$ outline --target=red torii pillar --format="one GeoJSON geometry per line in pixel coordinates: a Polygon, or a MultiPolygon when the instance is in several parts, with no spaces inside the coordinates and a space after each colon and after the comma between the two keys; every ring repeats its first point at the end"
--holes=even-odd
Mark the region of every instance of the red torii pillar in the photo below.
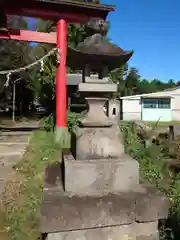
{"type": "MultiPolygon", "coordinates": [[[[12,39],[26,41],[30,41],[43,42],[52,43],[56,44],[58,49],[59,49],[58,54],[60,54],[60,59],[58,56],[57,58],[56,81],[56,141],[59,142],[68,147],[69,145],[69,135],[67,130],[66,119],[67,102],[67,98],[66,94],[67,94],[66,71],[66,67],[67,45],[67,23],[64,19],[60,19],[57,23],[57,29],[56,38],[54,34],[50,33],[43,33],[24,30],[21,30],[17,33],[10,32],[6,29],[6,25],[4,26],[0,26],[0,38],[5,39],[12,39]]],[[[16,29],[15,32],[17,32],[16,29]]]]}
{"type": "Polygon", "coordinates": [[[60,55],[60,60],[59,62],[57,58],[56,80],[56,140],[58,141],[65,140],[67,134],[66,123],[66,118],[67,100],[67,96],[66,70],[66,66],[67,46],[67,23],[64,19],[60,19],[57,23],[57,48],[59,49],[60,55]]]}

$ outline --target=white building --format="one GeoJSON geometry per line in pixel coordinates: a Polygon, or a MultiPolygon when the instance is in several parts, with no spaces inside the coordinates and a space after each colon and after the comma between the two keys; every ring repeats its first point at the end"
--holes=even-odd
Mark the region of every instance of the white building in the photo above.
{"type": "Polygon", "coordinates": [[[180,121],[180,87],[177,87],[160,92],[129,96],[121,97],[123,109],[122,110],[123,116],[123,120],[133,120],[154,121],[180,121]]]}

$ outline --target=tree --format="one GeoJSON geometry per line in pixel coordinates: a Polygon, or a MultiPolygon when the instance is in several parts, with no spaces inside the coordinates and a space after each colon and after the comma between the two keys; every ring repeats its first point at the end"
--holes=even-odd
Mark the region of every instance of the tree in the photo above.
{"type": "MultiPolygon", "coordinates": [[[[29,77],[28,87],[37,95],[38,95],[40,101],[50,112],[54,111],[55,105],[55,84],[56,62],[56,58],[54,55],[45,62],[45,65],[43,73],[39,73],[39,69],[34,69],[34,70],[29,77]]],[[[68,24],[68,45],[75,47],[78,43],[83,41],[87,36],[87,34],[83,25],[77,24],[68,24]]],[[[33,47],[30,53],[30,56],[33,61],[41,57],[47,53],[53,46],[49,44],[38,44],[37,46],[33,47]]],[[[56,22],[47,21],[39,20],[37,22],[36,30],[46,32],[55,31],[56,22]]],[[[72,72],[72,70],[68,68],[67,67],[67,72],[72,72]]]]}
{"type": "Polygon", "coordinates": [[[125,86],[125,80],[124,82],[123,77],[126,67],[124,64],[123,66],[122,66],[119,68],[112,71],[111,70],[110,76],[111,80],[115,83],[117,84],[117,93],[115,95],[116,98],[121,98],[119,97],[124,96],[125,86]]]}
{"type": "MultiPolygon", "coordinates": [[[[14,69],[25,66],[26,65],[30,62],[29,55],[31,48],[28,43],[10,40],[0,40],[0,70],[9,70],[14,69]]],[[[12,84],[14,80],[20,77],[22,77],[22,81],[18,83],[18,87],[16,93],[17,98],[16,99],[17,106],[20,111],[20,107],[21,105],[24,112],[28,111],[28,106],[31,98],[30,95],[31,95],[28,88],[26,87],[26,83],[25,78],[26,80],[27,74],[25,73],[18,73],[16,74],[12,74],[10,77],[10,83],[8,88],[4,88],[4,84],[6,80],[6,76],[0,76],[1,80],[0,99],[1,105],[4,105],[7,97],[10,101],[12,97],[12,84]]],[[[13,16],[12,16],[8,18],[8,28],[22,29],[26,29],[27,27],[27,23],[24,18],[13,16]]]]}
{"type": "MultiPolygon", "coordinates": [[[[3,70],[8,68],[9,69],[17,68],[21,66],[23,66],[24,63],[27,63],[27,56],[26,51],[28,46],[27,43],[23,42],[15,41],[11,40],[0,40],[0,63],[1,61],[0,69],[3,70]]],[[[8,27],[13,29],[14,28],[18,29],[20,28],[22,29],[27,28],[27,24],[25,20],[18,17],[12,17],[12,16],[8,18],[8,27]]]]}
{"type": "Polygon", "coordinates": [[[118,84],[118,92],[117,96],[119,97],[122,96],[131,95],[148,93],[166,90],[166,89],[171,88],[176,86],[175,81],[171,79],[166,83],[157,79],[150,80],[146,79],[141,79],[137,69],[135,68],[130,68],[129,72],[125,81],[123,79],[124,66],[120,68],[113,71],[112,72],[110,76],[111,76],[112,80],[118,84]]]}
{"type": "Polygon", "coordinates": [[[123,78],[125,72],[127,71],[128,66],[127,64],[120,67],[121,68],[116,69],[110,73],[110,76],[113,82],[116,83],[117,83],[118,88],[116,96],[118,98],[123,96],[132,95],[137,93],[138,86],[140,81],[140,77],[136,68],[130,68],[129,72],[128,70],[128,74],[125,80],[124,77],[123,78]]]}
{"type": "Polygon", "coordinates": [[[165,83],[166,87],[167,88],[171,88],[176,87],[176,84],[174,80],[172,79],[170,79],[167,83],[166,85],[165,83]]]}
{"type": "Polygon", "coordinates": [[[171,88],[176,86],[175,82],[173,80],[169,80],[168,83],[165,83],[157,79],[155,79],[151,81],[147,80],[148,79],[144,79],[142,80],[141,80],[139,85],[138,88],[138,93],[140,94],[145,93],[149,93],[153,92],[162,91],[166,89],[171,88]]]}
{"type": "Polygon", "coordinates": [[[142,79],[139,83],[137,91],[138,95],[139,94],[147,93],[151,91],[149,87],[150,85],[150,81],[149,81],[146,79],[142,79]]]}
{"type": "Polygon", "coordinates": [[[125,81],[125,95],[130,95],[137,94],[138,90],[138,88],[140,81],[140,76],[137,69],[133,67],[132,69],[131,67],[127,77],[125,81]]]}

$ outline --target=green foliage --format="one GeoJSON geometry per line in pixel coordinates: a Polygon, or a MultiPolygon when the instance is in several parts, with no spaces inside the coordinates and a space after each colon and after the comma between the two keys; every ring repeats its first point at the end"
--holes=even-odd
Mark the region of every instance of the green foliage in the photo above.
{"type": "Polygon", "coordinates": [[[68,24],[68,45],[75,47],[78,43],[82,42],[86,37],[87,36],[85,30],[84,26],[80,24],[68,24]]]}
{"type": "Polygon", "coordinates": [[[79,126],[80,121],[83,117],[85,113],[84,112],[80,113],[78,113],[72,112],[68,110],[67,115],[67,124],[69,132],[71,132],[76,129],[77,126],[79,126]]]}
{"type": "Polygon", "coordinates": [[[169,219],[164,223],[163,223],[160,229],[161,240],[180,240],[180,228],[179,230],[180,216],[180,174],[177,174],[171,171],[168,167],[163,161],[163,157],[161,150],[158,146],[152,145],[146,149],[144,144],[137,134],[135,124],[131,123],[126,123],[121,126],[121,130],[123,131],[125,140],[125,151],[129,154],[134,158],[139,161],[140,165],[140,171],[141,181],[147,181],[156,186],[159,190],[164,192],[169,198],[170,202],[169,219]]]}
{"type": "MultiPolygon", "coordinates": [[[[84,113],[85,112],[81,113],[78,113],[72,112],[68,110],[67,113],[67,125],[69,132],[72,132],[79,124],[80,119],[83,117],[84,113]]],[[[50,114],[48,117],[47,116],[44,120],[44,127],[47,132],[54,131],[55,129],[55,113],[50,114]]]]}
{"type": "Polygon", "coordinates": [[[40,206],[42,197],[44,176],[44,170],[47,165],[51,163],[58,163],[61,151],[61,147],[55,143],[54,138],[54,134],[51,132],[39,131],[34,134],[26,152],[23,157],[18,164],[14,166],[15,170],[16,178],[8,182],[6,189],[2,197],[2,208],[0,208],[0,239],[4,231],[8,236],[7,238],[3,237],[1,239],[19,240],[23,240],[25,239],[30,240],[41,239],[39,230],[40,212],[40,206]],[[1,223],[1,218],[3,220],[1,223]]]}
{"type": "Polygon", "coordinates": [[[47,117],[45,117],[43,123],[44,121],[44,128],[47,132],[51,132],[55,130],[55,115],[56,114],[52,113],[47,117]]]}
{"type": "Polygon", "coordinates": [[[110,76],[113,82],[117,83],[118,85],[117,97],[131,95],[147,93],[162,91],[165,89],[176,87],[175,81],[171,80],[170,80],[166,83],[157,79],[151,80],[145,79],[141,79],[137,69],[135,68],[130,68],[127,76],[125,80],[123,80],[123,75],[126,70],[127,72],[127,65],[123,66],[119,68],[114,70],[110,73],[110,76]]]}
{"type": "MultiPolygon", "coordinates": [[[[14,40],[9,41],[5,40],[0,40],[0,61],[1,65],[0,66],[0,70],[6,70],[11,69],[9,70],[16,68],[26,65],[29,59],[28,54],[28,53],[31,48],[28,44],[28,43],[17,41],[12,41],[14,40]]],[[[27,29],[27,23],[25,19],[20,17],[14,16],[9,16],[8,19],[8,25],[11,30],[11,28],[18,29],[27,29]]]]}
{"type": "MultiPolygon", "coordinates": [[[[16,69],[20,67],[24,67],[25,66],[31,62],[30,55],[31,47],[28,43],[24,42],[11,40],[11,41],[4,40],[0,40],[0,70],[11,70],[16,69]]],[[[6,80],[6,76],[2,77],[3,76],[0,76],[1,80],[0,89],[0,98],[1,106],[4,108],[8,100],[12,100],[12,82],[16,79],[20,77],[23,79],[17,83],[18,87],[16,89],[16,107],[20,112],[20,108],[23,112],[28,112],[30,103],[32,100],[32,92],[27,88],[26,83],[26,78],[27,80],[29,74],[26,72],[20,72],[22,73],[12,74],[10,78],[9,86],[8,88],[4,88],[4,83],[6,80]]],[[[25,19],[21,17],[13,16],[9,16],[8,19],[8,25],[10,29],[26,29],[27,27],[27,23],[25,19]]]]}
{"type": "Polygon", "coordinates": [[[125,82],[124,80],[123,82],[123,75],[125,70],[125,66],[124,65],[119,68],[112,71],[111,70],[110,76],[111,80],[115,83],[117,84],[117,91],[116,96],[117,98],[123,96],[124,96],[125,82]]]}
{"type": "MultiPolygon", "coordinates": [[[[44,70],[41,74],[39,71],[39,68],[34,70],[35,71],[31,73],[29,77],[28,86],[39,98],[40,103],[47,108],[50,113],[51,113],[55,111],[55,89],[56,67],[56,61],[55,56],[51,56],[45,63],[44,66],[44,70]]],[[[80,42],[83,41],[86,36],[86,33],[83,25],[77,24],[68,24],[68,45],[75,46],[80,42]]],[[[31,52],[32,57],[33,61],[40,57],[49,51],[52,47],[51,45],[45,44],[39,44],[39,45],[33,48],[31,52]]],[[[56,22],[38,20],[36,28],[39,31],[51,31],[55,30],[56,22]]],[[[68,69],[67,70],[68,72],[72,72],[72,70],[68,69]]]]}
{"type": "Polygon", "coordinates": [[[47,108],[49,112],[53,112],[55,109],[55,76],[56,72],[55,63],[55,56],[52,56],[49,60],[45,62],[44,67],[44,71],[41,73],[36,73],[36,75],[31,77],[29,84],[29,88],[33,90],[38,96],[41,104],[47,108]]]}

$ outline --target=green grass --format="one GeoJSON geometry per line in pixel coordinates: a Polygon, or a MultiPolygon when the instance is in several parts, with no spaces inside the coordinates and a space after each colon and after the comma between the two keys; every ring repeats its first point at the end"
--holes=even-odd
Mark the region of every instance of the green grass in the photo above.
{"type": "MultiPolygon", "coordinates": [[[[141,121],[144,122],[147,126],[156,127],[169,127],[170,125],[177,126],[179,125],[180,127],[180,121],[173,121],[161,122],[159,121],[153,122],[141,121]]],[[[123,120],[122,121],[121,119],[120,124],[125,124],[129,123],[129,121],[123,120]]]]}
{"type": "Polygon", "coordinates": [[[153,126],[162,127],[167,127],[171,125],[173,126],[177,126],[180,125],[180,121],[169,121],[165,122],[144,122],[149,126],[155,127],[153,126]]]}
{"type": "Polygon", "coordinates": [[[125,141],[125,149],[126,153],[130,155],[139,162],[140,168],[140,174],[141,182],[147,181],[157,187],[161,191],[169,198],[170,202],[169,216],[167,220],[165,226],[163,223],[160,233],[161,235],[160,240],[180,240],[180,227],[179,229],[180,223],[180,173],[175,172],[171,169],[168,166],[163,160],[164,156],[159,146],[153,145],[145,148],[144,144],[142,142],[139,138],[137,134],[135,124],[130,123],[123,126],[122,129],[124,133],[125,141]]]}
{"type": "Polygon", "coordinates": [[[43,186],[44,170],[48,163],[52,162],[56,162],[60,159],[60,155],[61,151],[59,146],[54,143],[54,135],[52,132],[48,133],[44,131],[39,131],[34,134],[32,138],[28,148],[24,156],[16,166],[14,166],[15,172],[12,180],[7,183],[6,187],[0,206],[0,239],[9,240],[33,240],[40,239],[40,234],[38,229],[40,212],[40,203],[42,195],[43,186]]]}

